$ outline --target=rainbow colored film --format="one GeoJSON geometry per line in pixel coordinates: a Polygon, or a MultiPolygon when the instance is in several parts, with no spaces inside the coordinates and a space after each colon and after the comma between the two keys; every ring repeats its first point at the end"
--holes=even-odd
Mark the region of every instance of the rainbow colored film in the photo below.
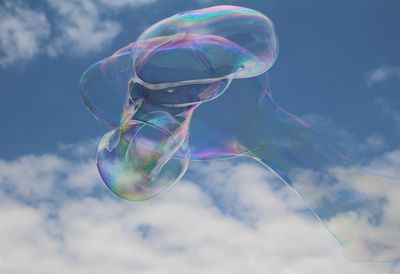
{"type": "Polygon", "coordinates": [[[269,90],[266,72],[273,66],[278,54],[278,43],[273,24],[264,14],[251,9],[233,6],[218,6],[176,14],[155,24],[144,31],[137,40],[88,68],[82,76],[80,85],[84,102],[96,118],[110,126],[110,132],[104,135],[98,146],[97,165],[101,177],[110,190],[121,198],[133,201],[144,201],[153,198],[180,180],[185,173],[191,160],[211,160],[243,156],[254,159],[272,171],[301,196],[314,213],[323,221],[343,246],[347,255],[352,259],[381,261],[398,259],[400,254],[400,244],[397,240],[400,233],[400,214],[384,215],[378,210],[382,209],[382,193],[398,193],[400,178],[395,173],[378,176],[366,171],[339,153],[323,138],[319,132],[297,117],[287,112],[275,103],[269,90]],[[381,226],[391,233],[364,232],[361,225],[356,233],[352,230],[363,221],[372,223],[377,232],[381,226]]]}

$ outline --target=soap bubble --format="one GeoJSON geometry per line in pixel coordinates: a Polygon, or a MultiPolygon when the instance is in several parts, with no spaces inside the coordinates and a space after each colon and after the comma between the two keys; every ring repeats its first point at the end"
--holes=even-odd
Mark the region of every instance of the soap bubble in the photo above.
{"type": "MultiPolygon", "coordinates": [[[[185,173],[189,159],[202,159],[198,156],[207,152],[207,148],[201,151],[190,140],[191,136],[190,131],[192,115],[200,104],[216,99],[228,89],[233,79],[247,78],[262,74],[272,66],[277,56],[278,46],[272,22],[260,12],[245,8],[230,6],[219,6],[199,10],[180,13],[157,23],[144,31],[136,41],[119,50],[112,55],[96,63],[86,70],[81,79],[80,85],[84,102],[95,117],[109,125],[113,129],[103,137],[98,148],[98,169],[107,186],[116,194],[125,199],[136,201],[149,199],[157,195],[179,179],[185,173]],[[170,172],[171,164],[175,172],[170,172]],[[196,149],[192,157],[192,149],[196,149]]],[[[208,134],[201,134],[206,141],[208,134]]],[[[234,150],[230,156],[238,156],[234,150]]]]}
{"type": "Polygon", "coordinates": [[[142,118],[147,122],[135,121],[130,121],[123,129],[119,128],[115,129],[104,135],[99,144],[97,158],[97,166],[103,180],[110,189],[119,196],[125,199],[135,201],[142,201],[147,200],[157,195],[183,176],[189,166],[190,152],[188,141],[187,126],[178,122],[172,115],[165,112],[157,112],[155,111],[142,118]]]}
{"type": "Polygon", "coordinates": [[[111,131],[104,135],[98,146],[97,164],[100,175],[111,191],[122,198],[133,201],[144,201],[155,197],[179,180],[185,173],[191,160],[204,160],[221,159],[241,156],[254,159],[272,171],[301,196],[317,217],[323,221],[343,246],[350,258],[364,260],[392,260],[400,258],[400,215],[393,205],[399,192],[399,167],[388,176],[379,176],[367,171],[341,154],[315,129],[299,118],[282,109],[274,100],[268,86],[267,71],[273,66],[278,54],[278,43],[272,22],[260,12],[246,8],[231,6],[217,6],[198,10],[183,12],[158,22],[144,31],[137,40],[88,68],[81,78],[80,86],[85,103],[94,116],[111,127],[111,131]]]}

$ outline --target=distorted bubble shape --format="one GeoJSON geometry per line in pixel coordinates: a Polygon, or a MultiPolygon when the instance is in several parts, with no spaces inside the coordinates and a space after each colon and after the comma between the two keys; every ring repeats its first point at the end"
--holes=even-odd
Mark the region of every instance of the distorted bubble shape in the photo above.
{"type": "MultiPolygon", "coordinates": [[[[217,6],[180,13],[163,20],[150,27],[141,34],[137,40],[141,41],[159,37],[166,37],[177,34],[184,35],[191,35],[203,37],[207,37],[211,35],[230,42],[222,43],[224,48],[228,53],[236,48],[240,50],[243,54],[237,61],[235,69],[229,72],[236,78],[256,76],[268,70],[276,60],[278,52],[278,44],[273,25],[270,19],[261,13],[251,9],[241,7],[229,6],[217,6]],[[238,66],[243,69],[237,70],[238,66]]],[[[227,54],[220,56],[210,51],[202,53],[211,58],[207,58],[211,62],[226,62],[227,54]]]]}
{"type": "Polygon", "coordinates": [[[99,144],[97,158],[97,166],[103,180],[110,190],[122,198],[132,201],[145,201],[157,195],[182,177],[188,168],[190,157],[190,149],[188,145],[188,137],[185,126],[181,124],[172,116],[164,112],[152,112],[146,117],[146,122],[136,121],[130,121],[130,124],[123,129],[117,128],[104,135],[99,144]]]}
{"type": "Polygon", "coordinates": [[[110,190],[121,198],[132,201],[145,201],[157,196],[183,177],[191,160],[206,160],[230,158],[240,156],[254,159],[269,169],[303,198],[306,203],[326,225],[345,249],[350,258],[364,260],[392,260],[400,257],[400,215],[387,212],[386,202],[395,192],[399,193],[399,178],[395,176],[378,176],[364,170],[341,154],[315,129],[299,118],[282,109],[274,100],[268,87],[268,79],[266,73],[274,63],[278,54],[278,42],[272,22],[263,14],[251,9],[233,6],[217,6],[177,14],[161,21],[146,29],[136,40],[88,68],[84,73],[80,82],[81,92],[85,103],[94,116],[111,127],[111,131],[104,135],[98,146],[97,165],[101,177],[110,190]],[[362,224],[371,228],[358,231],[358,237],[354,237],[354,227],[362,224]],[[375,188],[363,188],[361,182],[373,184],[375,188]],[[384,233],[376,233],[381,229],[384,233]]]}

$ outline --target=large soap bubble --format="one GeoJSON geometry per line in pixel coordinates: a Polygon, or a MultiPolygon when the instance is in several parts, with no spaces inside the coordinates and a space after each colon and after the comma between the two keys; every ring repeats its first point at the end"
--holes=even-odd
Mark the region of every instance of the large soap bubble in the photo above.
{"type": "Polygon", "coordinates": [[[400,257],[400,217],[392,202],[397,200],[400,177],[394,173],[389,176],[374,176],[342,155],[322,137],[319,132],[297,117],[285,111],[275,103],[269,90],[266,73],[274,63],[278,54],[278,43],[272,22],[260,12],[246,8],[231,6],[218,6],[180,13],[159,22],[145,30],[137,40],[88,68],[81,78],[80,86],[85,103],[94,116],[111,127],[111,131],[104,135],[98,146],[97,165],[101,176],[106,184],[117,196],[132,201],[143,201],[155,197],[180,179],[187,170],[190,160],[210,160],[242,156],[255,159],[273,172],[300,195],[317,216],[325,223],[344,247],[350,258],[364,260],[394,260],[400,257]]]}

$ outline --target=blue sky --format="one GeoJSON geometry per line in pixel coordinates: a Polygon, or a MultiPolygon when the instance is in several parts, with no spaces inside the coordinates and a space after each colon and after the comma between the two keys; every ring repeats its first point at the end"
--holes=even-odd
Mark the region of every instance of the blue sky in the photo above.
{"type": "MultiPolygon", "coordinates": [[[[382,67],[396,68],[400,57],[397,52],[400,40],[393,32],[400,20],[396,15],[397,5],[395,1],[363,1],[320,3],[309,1],[266,1],[262,4],[257,1],[238,2],[234,4],[255,8],[267,14],[275,23],[280,42],[280,57],[271,72],[271,85],[276,100],[286,109],[298,115],[319,114],[362,140],[372,134],[383,132],[393,145],[399,139],[392,136],[392,126],[385,126],[393,117],[387,114],[375,115],[383,110],[375,100],[395,97],[396,73],[385,86],[368,86],[365,78],[367,73],[382,67]],[[367,128],[362,121],[370,121],[367,128]]],[[[52,151],[59,143],[74,143],[86,138],[95,138],[105,128],[93,121],[81,102],[76,80],[90,64],[135,39],[144,28],[154,22],[180,11],[207,5],[195,1],[157,2],[135,8],[131,5],[116,7],[107,12],[107,7],[89,13],[94,26],[87,30],[81,26],[70,26],[68,15],[62,15],[55,1],[52,5],[37,1],[30,8],[47,16],[42,27],[35,31],[31,39],[21,41],[24,45],[16,48],[15,43],[5,44],[1,80],[3,93],[1,122],[5,127],[1,134],[2,142],[0,149],[2,156],[9,157],[34,152],[52,151]],[[101,27],[100,18],[111,26],[106,33],[100,34],[101,27]],[[85,35],[85,31],[97,33],[92,37],[85,35]]],[[[36,24],[35,17],[26,23],[31,29],[36,24]]],[[[84,14],[74,14],[78,17],[84,14]]]]}
{"type": "MultiPolygon", "coordinates": [[[[273,19],[280,44],[280,56],[270,72],[271,89],[275,99],[282,107],[311,123],[345,154],[377,170],[398,176],[400,135],[400,38],[397,34],[400,22],[398,1],[314,1],[308,0],[276,1],[127,0],[49,1],[0,1],[0,80],[2,96],[0,103],[0,122],[3,126],[0,132],[0,244],[0,273],[46,273],[51,267],[61,269],[66,273],[99,273],[108,271],[146,273],[241,273],[250,270],[254,273],[400,273],[397,264],[356,264],[345,259],[332,235],[310,214],[301,200],[288,189],[279,187],[280,183],[264,169],[252,163],[238,161],[194,164],[185,180],[154,201],[139,205],[122,202],[110,194],[100,181],[95,169],[95,141],[108,129],[89,114],[80,97],[78,83],[82,72],[93,63],[132,41],[149,25],[178,12],[218,4],[232,4],[257,9],[273,19]],[[23,253],[27,259],[21,262],[18,255],[23,253]]],[[[387,197],[393,212],[399,212],[400,204],[387,197]]],[[[362,227],[362,221],[352,220],[355,227],[362,227]]],[[[397,188],[390,188],[392,194],[399,193],[397,188]]]]}

